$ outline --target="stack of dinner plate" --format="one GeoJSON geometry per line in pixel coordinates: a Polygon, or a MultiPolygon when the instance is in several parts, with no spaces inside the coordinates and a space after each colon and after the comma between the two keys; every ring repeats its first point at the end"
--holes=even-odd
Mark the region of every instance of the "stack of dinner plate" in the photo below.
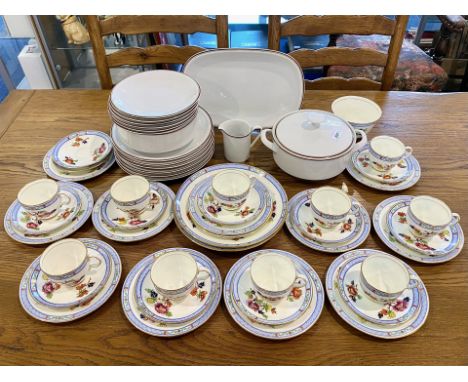
{"type": "Polygon", "coordinates": [[[153,180],[169,180],[185,177],[202,168],[212,158],[214,151],[214,139],[211,118],[198,104],[200,89],[196,81],[182,73],[165,70],[154,70],[140,73],[125,79],[114,87],[108,100],[108,110],[113,123],[111,134],[114,143],[116,160],[121,168],[128,173],[141,175],[153,180]]]}

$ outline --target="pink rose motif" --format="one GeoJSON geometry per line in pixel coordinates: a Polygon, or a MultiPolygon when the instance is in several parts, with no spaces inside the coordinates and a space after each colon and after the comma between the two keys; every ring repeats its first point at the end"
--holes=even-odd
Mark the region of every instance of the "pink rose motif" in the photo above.
{"type": "Polygon", "coordinates": [[[213,206],[211,205],[207,207],[208,212],[212,214],[216,214],[217,213],[217,209],[213,206]]]}
{"type": "Polygon", "coordinates": [[[103,144],[99,147],[98,152],[101,154],[105,151],[106,147],[105,143],[101,143],[103,144]]]}
{"type": "Polygon", "coordinates": [[[256,313],[259,309],[260,308],[258,304],[252,300],[248,300],[247,303],[248,307],[254,311],[256,311],[256,313]]]}
{"type": "Polygon", "coordinates": [[[402,312],[402,311],[406,310],[408,306],[409,298],[407,297],[402,300],[398,300],[394,303],[393,308],[396,311],[402,312]]]}
{"type": "Polygon", "coordinates": [[[55,288],[53,283],[49,281],[43,285],[42,290],[45,294],[49,294],[53,292],[54,292],[55,288]]]}
{"type": "Polygon", "coordinates": [[[27,228],[32,229],[38,229],[38,224],[33,222],[28,222],[26,225],[27,228]]]}
{"type": "Polygon", "coordinates": [[[156,312],[162,314],[166,314],[168,311],[169,310],[167,306],[160,302],[159,302],[155,304],[155,308],[156,312]]]}
{"type": "Polygon", "coordinates": [[[140,224],[144,222],[138,219],[134,219],[136,220],[132,220],[128,223],[131,225],[135,226],[140,224]]]}

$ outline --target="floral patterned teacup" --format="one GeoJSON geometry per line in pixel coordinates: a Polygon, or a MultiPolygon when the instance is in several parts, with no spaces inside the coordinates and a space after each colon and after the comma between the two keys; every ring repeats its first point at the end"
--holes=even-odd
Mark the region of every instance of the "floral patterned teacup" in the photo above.
{"type": "Polygon", "coordinates": [[[111,185],[110,194],[117,208],[132,217],[137,217],[144,211],[150,207],[151,196],[150,193],[150,183],[146,178],[136,175],[131,175],[119,179],[111,185]]]}
{"type": "Polygon", "coordinates": [[[407,289],[418,287],[420,285],[420,281],[408,272],[404,264],[399,260],[389,255],[377,255],[368,256],[361,264],[360,279],[363,292],[372,299],[384,303],[388,303],[395,300],[407,289]]]}
{"type": "Polygon", "coordinates": [[[103,261],[98,257],[89,255],[85,244],[79,240],[73,239],[65,239],[56,242],[45,249],[40,258],[40,267],[42,272],[52,281],[61,284],[65,284],[70,286],[74,286],[80,283],[91,269],[99,267],[103,261]]]}
{"type": "Polygon", "coordinates": [[[398,139],[388,136],[381,135],[374,138],[369,142],[369,154],[371,165],[376,171],[383,172],[388,172],[402,160],[412,154],[412,149],[410,146],[406,146],[398,139]]]}
{"type": "Polygon", "coordinates": [[[227,210],[237,210],[244,204],[250,191],[256,180],[256,177],[250,177],[241,171],[235,170],[228,170],[217,173],[212,180],[212,189],[214,197],[219,204],[227,210]]]}
{"type": "Polygon", "coordinates": [[[251,279],[255,290],[264,297],[273,301],[281,299],[287,296],[293,288],[301,288],[305,286],[307,281],[305,277],[297,274],[295,266],[292,260],[286,256],[273,252],[260,255],[253,260],[250,270],[251,279]]]}
{"type": "Polygon", "coordinates": [[[18,201],[27,212],[36,219],[45,220],[50,219],[58,213],[62,204],[70,202],[70,198],[64,193],[60,191],[59,185],[56,181],[49,179],[40,179],[29,183],[22,187],[17,196],[18,201]]]}
{"type": "Polygon", "coordinates": [[[175,250],[175,251],[162,254],[156,257],[154,262],[151,268],[150,275],[151,280],[157,293],[169,299],[180,299],[188,295],[200,281],[206,280],[210,275],[209,271],[204,269],[199,269],[198,265],[194,258],[188,253],[181,250],[175,250]]]}
{"type": "Polygon", "coordinates": [[[458,223],[461,220],[459,214],[451,212],[450,208],[442,201],[436,198],[429,196],[417,196],[411,200],[407,214],[407,219],[411,233],[417,237],[428,239],[442,232],[448,227],[458,223]]]}

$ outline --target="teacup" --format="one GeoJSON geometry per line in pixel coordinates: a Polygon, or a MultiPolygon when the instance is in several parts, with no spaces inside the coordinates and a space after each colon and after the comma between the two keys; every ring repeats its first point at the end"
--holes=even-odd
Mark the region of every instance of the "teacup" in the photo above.
{"type": "Polygon", "coordinates": [[[456,213],[452,213],[450,208],[442,201],[436,198],[429,196],[417,196],[411,200],[408,209],[406,218],[411,231],[416,237],[428,239],[438,234],[443,231],[448,227],[458,223],[460,220],[460,216],[456,213]]]}
{"type": "Polygon", "coordinates": [[[89,255],[86,245],[81,241],[74,239],[66,239],[55,242],[44,250],[40,258],[40,267],[42,271],[50,280],[60,284],[65,284],[70,286],[74,286],[82,282],[86,275],[91,269],[99,267],[103,261],[98,257],[89,255]],[[94,260],[94,265],[90,262],[94,260]]]}
{"type": "Polygon", "coordinates": [[[394,167],[403,159],[411,155],[413,150],[410,146],[406,146],[398,139],[388,136],[381,135],[374,138],[369,142],[369,155],[372,167],[377,171],[382,172],[389,172],[394,167]]]}
{"type": "Polygon", "coordinates": [[[145,209],[149,208],[151,199],[150,190],[150,183],[146,178],[136,175],[130,175],[119,179],[111,185],[110,193],[112,198],[118,209],[132,216],[139,216],[145,209]]]}
{"type": "Polygon", "coordinates": [[[241,171],[235,170],[225,170],[227,171],[222,171],[215,175],[212,180],[212,190],[215,200],[223,207],[227,210],[237,210],[244,204],[251,189],[255,182],[255,177],[250,177],[241,171]]]}
{"type": "Polygon", "coordinates": [[[346,217],[349,215],[350,211],[354,211],[357,207],[352,204],[352,200],[348,194],[346,186],[344,184],[341,190],[337,188],[328,186],[321,187],[311,192],[309,190],[309,199],[313,217],[319,225],[326,229],[330,229],[345,221],[346,217]]]}
{"type": "Polygon", "coordinates": [[[379,105],[367,98],[355,96],[345,96],[337,99],[332,103],[331,108],[333,113],[345,120],[356,129],[362,130],[368,134],[381,117],[382,115],[382,111],[379,105]]]}
{"type": "Polygon", "coordinates": [[[371,255],[362,262],[360,274],[361,280],[361,287],[364,293],[378,302],[387,303],[394,301],[407,289],[418,287],[421,283],[416,277],[410,274],[402,262],[392,256],[386,255],[371,255]]]}
{"type": "Polygon", "coordinates": [[[157,293],[169,299],[179,299],[188,295],[196,286],[198,282],[205,280],[210,276],[209,271],[202,269],[200,270],[195,260],[190,254],[180,251],[176,251],[166,253],[156,257],[150,272],[150,277],[157,293]]]}
{"type": "Polygon", "coordinates": [[[260,131],[263,129],[259,126],[252,126],[246,121],[239,119],[231,119],[223,122],[217,127],[223,134],[224,157],[230,162],[237,162],[239,163],[244,162],[250,157],[250,150],[257,142],[261,135],[258,135],[251,143],[251,136],[254,131],[260,131]]]}
{"type": "Polygon", "coordinates": [[[303,275],[298,275],[293,261],[287,257],[283,255],[275,253],[266,253],[255,258],[252,263],[250,270],[250,276],[255,290],[264,297],[271,300],[278,300],[287,296],[293,288],[303,288],[306,284],[306,279],[303,275]]]}
{"type": "Polygon", "coordinates": [[[22,187],[17,196],[19,202],[25,210],[37,219],[46,220],[55,216],[59,211],[62,204],[70,202],[70,198],[64,193],[60,191],[59,185],[56,181],[49,179],[40,179],[29,183],[22,187]]]}

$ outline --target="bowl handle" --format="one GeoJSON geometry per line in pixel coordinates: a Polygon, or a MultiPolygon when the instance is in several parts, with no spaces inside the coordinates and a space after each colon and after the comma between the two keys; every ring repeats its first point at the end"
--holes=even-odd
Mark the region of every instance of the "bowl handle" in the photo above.
{"type": "Polygon", "coordinates": [[[275,152],[277,151],[275,147],[275,145],[273,141],[270,141],[267,137],[267,135],[268,131],[271,135],[272,131],[271,129],[262,129],[261,134],[261,140],[264,145],[272,151],[275,152]]]}
{"type": "Polygon", "coordinates": [[[354,152],[363,148],[367,143],[368,142],[366,133],[362,130],[356,129],[355,132],[357,137],[358,135],[361,137],[361,141],[358,143],[356,143],[353,149],[353,153],[354,152]]]}

